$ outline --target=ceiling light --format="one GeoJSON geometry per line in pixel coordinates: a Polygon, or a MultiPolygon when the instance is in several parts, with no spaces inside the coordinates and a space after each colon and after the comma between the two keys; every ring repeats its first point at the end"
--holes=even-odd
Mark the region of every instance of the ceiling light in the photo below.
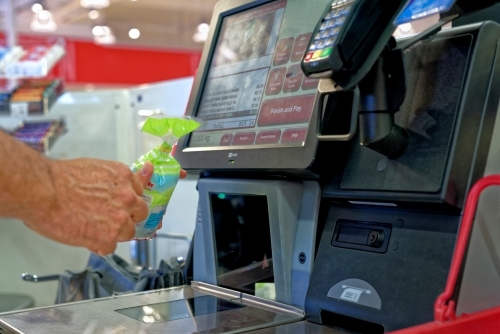
{"type": "Polygon", "coordinates": [[[36,3],[32,5],[31,10],[35,13],[39,12],[39,11],[43,10],[43,8],[41,4],[37,3],[36,3]]]}
{"type": "Polygon", "coordinates": [[[95,10],[91,10],[90,12],[89,10],[88,17],[93,20],[94,20],[98,18],[100,16],[99,11],[95,10]]]}
{"type": "Polygon", "coordinates": [[[129,31],[129,36],[131,39],[135,39],[139,38],[140,34],[140,31],[138,29],[134,28],[129,31]]]}
{"type": "Polygon", "coordinates": [[[412,27],[411,23],[405,23],[399,26],[400,33],[401,32],[403,34],[407,34],[411,32],[412,27]]]}
{"type": "Polygon", "coordinates": [[[105,35],[105,34],[104,30],[102,26],[94,26],[92,30],[92,34],[96,37],[101,37],[105,35]]]}
{"type": "Polygon", "coordinates": [[[53,16],[53,14],[46,10],[41,10],[35,13],[31,23],[30,26],[33,31],[42,32],[52,32],[56,30],[57,26],[53,16]]]}
{"type": "Polygon", "coordinates": [[[113,44],[116,42],[116,38],[111,30],[108,26],[97,26],[93,27],[92,32],[94,36],[94,42],[97,44],[113,44]]]}
{"type": "Polygon", "coordinates": [[[198,43],[202,43],[206,41],[208,36],[209,29],[209,25],[206,23],[202,23],[198,25],[196,33],[192,37],[194,42],[198,43]]]}
{"type": "Polygon", "coordinates": [[[199,24],[197,28],[198,32],[208,34],[209,30],[209,25],[206,23],[203,23],[199,24]]]}
{"type": "Polygon", "coordinates": [[[96,9],[100,9],[108,7],[110,5],[110,1],[108,0],[81,0],[80,3],[82,7],[87,8],[96,9]]]}

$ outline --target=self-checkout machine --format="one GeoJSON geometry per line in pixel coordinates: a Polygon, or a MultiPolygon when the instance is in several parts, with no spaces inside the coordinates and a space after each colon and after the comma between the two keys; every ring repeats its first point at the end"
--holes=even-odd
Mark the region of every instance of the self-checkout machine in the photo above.
{"type": "MultiPolygon", "coordinates": [[[[304,77],[300,65],[317,21],[331,0],[309,0],[306,6],[303,0],[223,0],[216,7],[200,66],[200,74],[195,81],[187,112],[203,120],[202,129],[178,144],[176,157],[184,168],[191,172],[200,171],[204,177],[199,180],[199,212],[194,240],[194,281],[188,286],[45,308],[0,316],[0,333],[22,333],[131,332],[135,333],[194,332],[240,332],[299,321],[303,319],[303,308],[314,259],[316,232],[321,195],[317,171],[321,166],[315,158],[318,146],[316,109],[318,80],[304,77]]],[[[326,146],[343,146],[330,141],[326,146]]],[[[348,136],[338,135],[347,140],[348,136]]]]}
{"type": "MultiPolygon", "coordinates": [[[[405,101],[396,115],[386,102],[382,109],[369,103],[394,100],[380,96],[401,79],[394,70],[386,82],[374,80],[357,89],[340,91],[329,78],[319,81],[303,76],[300,61],[307,50],[318,20],[332,1],[277,0],[273,1],[223,0],[217,6],[187,112],[204,120],[200,131],[179,142],[176,157],[185,169],[202,174],[198,187],[200,198],[194,241],[194,282],[189,286],[1,315],[0,333],[132,332],[136,333],[193,332],[240,332],[259,329],[269,332],[325,332],[328,328],[314,323],[373,333],[386,331],[432,320],[432,303],[444,286],[465,193],[470,183],[482,175],[488,158],[490,141],[500,131],[495,119],[498,102],[496,67],[496,47],[500,30],[496,24],[479,24],[443,32],[407,50],[404,59],[407,88],[405,101]],[[359,133],[355,139],[358,113],[361,109],[359,133]],[[257,296],[275,296],[276,303],[257,296]],[[317,232],[319,247],[315,257],[317,232]]],[[[391,25],[404,1],[391,4],[390,14],[374,17],[375,30],[362,25],[350,38],[339,45],[372,48],[381,53],[394,29],[391,25]],[[380,35],[388,40],[375,43],[380,35]]],[[[344,22],[360,4],[375,4],[374,13],[381,13],[376,1],[334,2],[335,13],[317,26],[333,33],[332,19],[344,22]]],[[[323,32],[317,37],[325,45],[333,42],[323,32]]],[[[376,73],[387,73],[382,65],[376,73]]],[[[354,73],[343,73],[347,79],[354,73]]]]}
{"type": "MultiPolygon", "coordinates": [[[[205,120],[204,128],[183,144],[183,167],[200,166],[203,177],[199,182],[200,204],[195,241],[195,278],[241,291],[256,288],[254,277],[254,266],[230,267],[236,253],[241,254],[243,227],[231,231],[230,226],[243,225],[239,208],[251,198],[266,196],[268,207],[256,205],[256,212],[268,212],[277,301],[302,307],[302,289],[296,288],[309,283],[304,305],[307,321],[359,332],[380,333],[432,321],[434,300],[444,288],[466,193],[471,184],[486,173],[491,173],[498,162],[499,121],[495,124],[500,94],[497,50],[500,30],[497,24],[489,21],[438,32],[442,25],[464,13],[487,5],[453,4],[453,1],[434,3],[429,12],[443,11],[441,20],[421,35],[395,44],[390,38],[394,30],[394,22],[403,23],[407,13],[411,19],[422,2],[366,2],[335,1],[317,27],[305,56],[304,71],[312,78],[333,76],[320,82],[312,119],[301,147],[286,147],[288,128],[282,126],[279,147],[257,145],[278,131],[263,129],[272,114],[286,120],[288,98],[270,99],[266,91],[260,107],[256,131],[234,131],[219,110],[225,106],[224,91],[231,93],[219,80],[227,81],[228,72],[217,73],[217,57],[206,72],[205,85],[190,106],[205,120]],[[312,246],[302,237],[310,235],[314,225],[302,219],[304,195],[315,200],[310,203],[318,205],[321,201],[307,191],[307,185],[319,185],[314,181],[304,181],[316,174],[329,179],[323,188],[321,208],[314,218],[326,211],[326,219],[320,218],[319,245],[312,275],[302,263],[312,252],[304,251],[312,246]],[[327,32],[331,23],[351,10],[360,18],[339,36],[338,53],[324,53],[329,63],[318,61],[318,49],[331,44],[327,32]],[[293,217],[298,217],[295,237],[293,231],[295,222],[285,226],[271,211],[273,207],[279,210],[293,208],[293,217]],[[359,130],[352,146],[321,142],[311,135],[316,128],[320,129],[319,140],[350,141],[359,119],[359,130]],[[271,198],[276,189],[282,194],[301,196],[300,200],[271,198]],[[301,161],[310,144],[315,145],[312,155],[301,161]],[[281,229],[278,243],[273,225],[281,229]],[[250,147],[237,147],[246,139],[250,147]],[[199,161],[192,163],[193,151],[199,161]],[[343,154],[347,146],[349,151],[346,160],[343,154]],[[295,159],[288,159],[289,148],[295,159]]],[[[493,305],[500,301],[495,295],[486,298],[470,295],[475,287],[465,281],[457,291],[459,309],[467,311],[477,310],[477,303],[493,305]]],[[[497,254],[483,252],[480,241],[471,243],[468,263],[478,263],[476,258],[488,258],[494,265],[497,254]]],[[[490,209],[496,196],[489,196],[490,210],[481,210],[481,220],[498,224],[498,212],[490,209]]],[[[498,284],[497,271],[486,269],[483,289],[487,291],[498,284]]],[[[285,330],[300,331],[300,324],[281,326],[285,330]]],[[[220,43],[214,45],[215,55],[225,50],[220,43]]],[[[273,87],[275,76],[271,75],[265,89],[273,87]]],[[[247,232],[255,246],[259,250],[254,233],[247,232]]],[[[255,216],[251,223],[266,221],[260,216],[255,216]]],[[[248,261],[261,266],[258,257],[248,261]]],[[[282,71],[272,67],[270,74],[282,71]]],[[[464,278],[472,271],[465,269],[464,278]]],[[[260,95],[250,89],[246,93],[260,95]]]]}

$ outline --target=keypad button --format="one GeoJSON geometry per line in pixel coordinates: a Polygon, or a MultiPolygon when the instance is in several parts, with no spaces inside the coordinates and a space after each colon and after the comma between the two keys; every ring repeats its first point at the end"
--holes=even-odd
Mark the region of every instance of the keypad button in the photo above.
{"type": "Polygon", "coordinates": [[[318,40],[321,39],[321,33],[317,33],[314,39],[314,40],[318,40]]]}
{"type": "Polygon", "coordinates": [[[305,61],[309,61],[312,57],[313,56],[313,52],[308,52],[304,58],[305,61]]]}
{"type": "Polygon", "coordinates": [[[329,21],[326,21],[322,23],[320,27],[320,30],[325,30],[327,28],[328,22],[329,21]]]}
{"type": "Polygon", "coordinates": [[[310,51],[313,51],[317,49],[317,42],[313,43],[312,43],[309,48],[310,51]]]}
{"type": "Polygon", "coordinates": [[[339,0],[333,0],[331,6],[333,6],[337,5],[338,1],[339,0]]]}
{"type": "Polygon", "coordinates": [[[331,18],[336,18],[342,15],[343,10],[341,9],[343,8],[338,8],[337,10],[336,8],[331,16],[331,18]]]}
{"type": "Polygon", "coordinates": [[[332,46],[334,43],[336,39],[336,36],[335,36],[328,38],[325,42],[325,46],[332,46]]]}
{"type": "Polygon", "coordinates": [[[343,15],[347,15],[349,13],[351,9],[351,5],[347,5],[343,8],[342,13],[343,15]]]}
{"type": "Polygon", "coordinates": [[[336,24],[335,20],[329,20],[327,26],[327,28],[331,28],[335,26],[336,24]]]}
{"type": "Polygon", "coordinates": [[[344,16],[340,16],[342,17],[337,18],[336,24],[338,25],[342,25],[345,21],[346,17],[344,16]]]}
{"type": "Polygon", "coordinates": [[[331,54],[333,50],[332,47],[329,47],[322,50],[320,57],[327,57],[331,54]]]}
{"type": "Polygon", "coordinates": [[[321,39],[328,38],[330,35],[330,30],[324,30],[321,34],[321,39]]]}
{"type": "Polygon", "coordinates": [[[321,40],[317,43],[317,47],[316,45],[317,50],[321,49],[323,48],[325,44],[325,40],[321,40]]]}
{"type": "Polygon", "coordinates": [[[322,52],[321,50],[317,50],[319,51],[315,51],[312,56],[311,59],[312,60],[316,59],[320,57],[322,52]]]}
{"type": "Polygon", "coordinates": [[[330,35],[333,36],[337,35],[340,31],[340,26],[338,27],[336,27],[330,30],[330,35]]]}

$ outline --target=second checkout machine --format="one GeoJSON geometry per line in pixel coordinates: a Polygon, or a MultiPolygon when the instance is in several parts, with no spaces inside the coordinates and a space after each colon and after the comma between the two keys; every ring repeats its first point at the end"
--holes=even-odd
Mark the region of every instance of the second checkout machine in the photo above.
{"type": "MultiPolygon", "coordinates": [[[[383,333],[433,320],[433,302],[445,286],[466,193],[471,184],[486,174],[500,171],[500,119],[497,115],[500,93],[499,24],[482,22],[440,31],[440,26],[464,13],[487,6],[453,1],[416,1],[300,0],[223,0],[217,4],[186,114],[203,119],[201,129],[178,143],[176,158],[190,173],[200,173],[198,210],[193,247],[193,281],[190,286],[0,315],[0,333],[132,332],[137,333],[189,332],[330,333],[344,330],[367,333],[383,333]],[[391,37],[397,24],[440,10],[441,20],[418,37],[395,42],[391,37]]],[[[498,193],[491,192],[482,197],[460,287],[456,292],[459,312],[470,312],[500,304],[497,246],[491,236],[498,228],[498,193]]]]}

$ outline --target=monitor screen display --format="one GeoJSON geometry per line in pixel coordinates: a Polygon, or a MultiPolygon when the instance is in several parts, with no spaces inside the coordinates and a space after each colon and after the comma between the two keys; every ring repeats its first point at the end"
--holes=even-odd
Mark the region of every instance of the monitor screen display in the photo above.
{"type": "Polygon", "coordinates": [[[274,279],[268,206],[266,196],[256,195],[235,195],[220,193],[211,193],[210,198],[214,230],[217,277],[218,285],[247,293],[253,294],[267,283],[273,283],[274,279]]]}
{"type": "Polygon", "coordinates": [[[277,0],[248,9],[227,15],[222,18],[220,29],[215,35],[213,53],[207,61],[208,68],[195,115],[202,120],[202,126],[190,138],[188,147],[222,147],[226,146],[243,148],[251,146],[303,146],[306,138],[317,92],[318,80],[305,77],[301,69],[300,63],[304,54],[316,23],[329,1],[320,0],[310,1],[305,7],[303,1],[277,0]]]}
{"type": "Polygon", "coordinates": [[[394,24],[398,25],[410,22],[410,21],[426,17],[427,16],[436,14],[450,10],[456,0],[410,0],[396,20],[394,24]]]}

